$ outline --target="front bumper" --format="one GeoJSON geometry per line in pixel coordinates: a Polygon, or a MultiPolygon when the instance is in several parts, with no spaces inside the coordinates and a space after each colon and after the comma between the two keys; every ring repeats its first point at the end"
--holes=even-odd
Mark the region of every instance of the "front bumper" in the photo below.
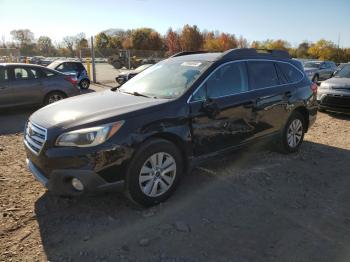
{"type": "Polygon", "coordinates": [[[349,113],[350,113],[350,92],[347,92],[335,91],[333,92],[320,92],[317,99],[319,104],[319,108],[321,109],[338,112],[349,113]]]}
{"type": "Polygon", "coordinates": [[[88,170],[64,169],[53,170],[50,174],[44,174],[30,159],[26,159],[27,166],[30,171],[38,181],[50,191],[60,194],[67,195],[78,195],[84,193],[88,193],[105,191],[116,190],[120,190],[123,188],[124,182],[123,180],[111,183],[107,182],[97,174],[95,172],[88,170]],[[79,191],[74,188],[71,183],[73,178],[76,178],[80,180],[84,186],[84,191],[79,191]]]}

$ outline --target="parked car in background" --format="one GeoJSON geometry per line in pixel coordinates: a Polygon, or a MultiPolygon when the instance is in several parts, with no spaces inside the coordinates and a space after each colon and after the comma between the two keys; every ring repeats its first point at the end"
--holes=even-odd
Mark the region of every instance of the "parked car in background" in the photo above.
{"type": "Polygon", "coordinates": [[[350,65],[350,62],[346,63],[340,63],[333,74],[334,75],[341,70],[344,66],[349,65],[350,65]]]}
{"type": "Polygon", "coordinates": [[[306,74],[309,79],[316,83],[320,81],[323,81],[328,79],[332,77],[333,73],[336,71],[337,67],[335,63],[331,61],[310,61],[308,62],[304,62],[304,69],[306,74]]]}
{"type": "Polygon", "coordinates": [[[343,67],[340,71],[336,72],[332,78],[325,81],[321,83],[318,94],[317,98],[319,102],[319,106],[320,110],[326,110],[350,113],[350,64],[343,67]]]}
{"type": "Polygon", "coordinates": [[[121,72],[116,78],[116,82],[120,85],[124,84],[124,83],[130,79],[143,71],[153,65],[154,64],[146,64],[142,65],[133,70],[126,70],[121,72]]]}
{"type": "Polygon", "coordinates": [[[68,76],[62,73],[41,66],[29,64],[17,63],[5,64],[0,62],[0,108],[5,108],[9,107],[33,105],[46,105],[62,99],[80,94],[80,90],[77,86],[77,79],[73,76],[68,76]]]}
{"type": "Polygon", "coordinates": [[[303,142],[304,135],[315,121],[318,107],[316,98],[317,86],[306,77],[300,62],[291,59],[287,51],[269,50],[262,54],[254,49],[235,49],[222,53],[183,52],[163,61],[140,73],[120,87],[76,98],[72,98],[39,110],[29,118],[25,135],[25,139],[28,167],[37,179],[52,191],[60,194],[77,195],[84,193],[112,189],[116,186],[124,184],[127,194],[133,201],[146,206],[153,205],[167,199],[175,190],[181,178],[190,167],[212,156],[224,153],[261,139],[269,139],[276,142],[282,151],[289,153],[297,151],[303,142]],[[37,143],[31,130],[37,131],[43,139],[37,143]],[[62,111],[67,112],[66,117],[62,118],[62,111]]]}
{"type": "Polygon", "coordinates": [[[78,80],[78,85],[79,85],[81,89],[88,89],[90,85],[90,81],[88,76],[87,71],[82,63],[78,61],[57,60],[47,66],[48,68],[53,69],[66,74],[75,74],[78,80]]]}

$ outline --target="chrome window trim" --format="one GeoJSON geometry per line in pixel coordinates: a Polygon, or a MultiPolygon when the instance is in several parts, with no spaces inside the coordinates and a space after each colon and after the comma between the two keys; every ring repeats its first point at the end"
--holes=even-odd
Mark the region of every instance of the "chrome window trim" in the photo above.
{"type": "Polygon", "coordinates": [[[220,69],[224,66],[229,64],[241,62],[258,61],[272,62],[279,63],[284,63],[289,65],[293,67],[298,71],[301,73],[302,77],[299,81],[283,84],[267,87],[259,88],[261,89],[250,90],[233,94],[226,95],[217,97],[213,97],[213,99],[216,99],[231,96],[247,93],[252,92],[258,90],[262,90],[283,86],[294,84],[297,84],[304,80],[305,76],[305,73],[303,72],[298,68],[294,65],[289,62],[281,61],[277,60],[261,59],[244,59],[240,60],[230,61],[222,64],[213,70],[202,82],[192,93],[187,100],[187,104],[192,103],[205,101],[206,100],[202,100],[190,101],[192,98],[196,93],[204,84],[216,71],[220,69]]]}

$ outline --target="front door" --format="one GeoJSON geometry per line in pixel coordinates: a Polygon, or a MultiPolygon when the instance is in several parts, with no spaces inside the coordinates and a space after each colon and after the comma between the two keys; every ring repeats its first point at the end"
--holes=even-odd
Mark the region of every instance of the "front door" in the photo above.
{"type": "Polygon", "coordinates": [[[191,123],[194,155],[197,156],[204,155],[225,149],[236,146],[249,140],[255,134],[255,124],[252,118],[253,102],[248,91],[248,82],[246,66],[244,62],[233,62],[219,67],[208,77],[193,95],[190,100],[191,123]]]}

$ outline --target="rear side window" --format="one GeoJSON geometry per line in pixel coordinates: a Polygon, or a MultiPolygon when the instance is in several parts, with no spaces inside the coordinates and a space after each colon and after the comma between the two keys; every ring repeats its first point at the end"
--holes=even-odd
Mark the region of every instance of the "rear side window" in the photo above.
{"type": "Polygon", "coordinates": [[[39,78],[40,76],[40,74],[38,70],[34,68],[26,67],[16,67],[12,70],[14,70],[14,75],[16,80],[27,79],[32,79],[39,78]]]}
{"type": "Polygon", "coordinates": [[[270,87],[280,85],[279,81],[275,67],[273,62],[265,61],[249,61],[248,64],[248,69],[251,89],[258,89],[270,87]]]}
{"type": "Polygon", "coordinates": [[[193,97],[193,101],[205,100],[206,96],[205,87],[207,90],[207,96],[210,98],[217,98],[230,95],[238,94],[248,90],[248,84],[247,77],[246,68],[244,63],[238,62],[240,63],[233,63],[225,65],[218,69],[211,75],[200,89],[195,93],[193,97]]]}
{"type": "Polygon", "coordinates": [[[295,83],[301,81],[303,77],[303,74],[297,69],[293,66],[287,63],[276,63],[276,65],[278,69],[278,71],[280,71],[284,78],[285,77],[287,81],[287,83],[295,83]]]}
{"type": "Polygon", "coordinates": [[[8,76],[7,69],[5,68],[1,68],[0,66],[0,82],[3,82],[8,80],[8,76]]]}
{"type": "Polygon", "coordinates": [[[43,77],[50,77],[58,75],[54,72],[50,70],[42,69],[42,73],[43,77]]]}

